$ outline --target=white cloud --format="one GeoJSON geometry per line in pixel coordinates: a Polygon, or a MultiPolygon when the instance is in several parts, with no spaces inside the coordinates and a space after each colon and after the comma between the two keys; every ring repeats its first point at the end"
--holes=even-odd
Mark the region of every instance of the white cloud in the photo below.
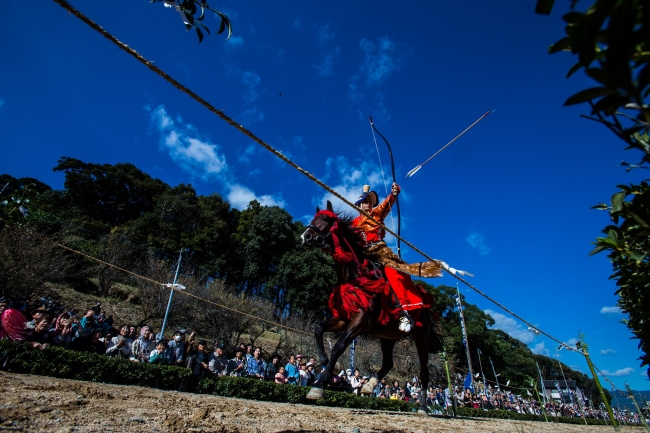
{"type": "Polygon", "coordinates": [[[334,38],[336,33],[329,31],[329,24],[326,24],[325,26],[320,29],[319,28],[318,36],[318,40],[320,45],[324,45],[327,41],[334,38]]]}
{"type": "MultiPolygon", "coordinates": [[[[380,195],[380,201],[385,195],[381,174],[378,166],[368,161],[360,161],[354,164],[350,164],[348,160],[342,156],[332,158],[328,158],[326,162],[326,173],[323,180],[329,183],[335,191],[350,201],[354,203],[362,193],[363,184],[367,184],[380,195]]],[[[327,191],[323,196],[319,196],[314,200],[314,204],[324,208],[327,200],[331,201],[335,209],[346,211],[354,211],[350,207],[327,191]]]]}
{"type": "Polygon", "coordinates": [[[600,313],[603,314],[621,314],[622,312],[620,308],[620,307],[615,306],[609,307],[610,306],[605,306],[601,308],[600,313]]]}
{"type": "Polygon", "coordinates": [[[247,87],[247,89],[243,96],[245,101],[248,103],[253,103],[259,96],[256,89],[262,79],[258,75],[251,71],[245,71],[242,75],[241,80],[247,87]]]}
{"type": "MultiPolygon", "coordinates": [[[[169,153],[170,157],[183,169],[193,176],[205,179],[217,179],[222,181],[228,191],[227,197],[232,207],[244,210],[253,199],[265,206],[277,206],[284,207],[285,203],[280,194],[272,195],[257,195],[249,188],[239,183],[230,171],[225,157],[220,151],[220,147],[202,137],[193,125],[184,125],[179,115],[176,120],[169,116],[164,106],[160,105],[153,110],[146,108],[151,111],[151,123],[161,135],[161,148],[169,153]]],[[[251,145],[245,149],[241,159],[251,155],[257,151],[251,145]]],[[[257,171],[252,169],[251,173],[257,171]]]]}
{"type": "Polygon", "coordinates": [[[481,233],[477,231],[471,231],[467,237],[466,240],[470,246],[478,251],[482,256],[486,255],[490,252],[490,248],[487,245],[485,236],[481,233]]]}
{"type": "Polygon", "coordinates": [[[608,355],[614,355],[618,353],[615,350],[611,349],[602,349],[601,351],[600,349],[600,354],[605,356],[608,355]]]}
{"type": "Polygon", "coordinates": [[[326,54],[320,64],[311,64],[317,71],[319,75],[324,76],[329,76],[333,75],[333,65],[335,60],[338,59],[340,52],[340,48],[336,46],[333,50],[326,54]]]}
{"type": "Polygon", "coordinates": [[[542,342],[537,344],[531,349],[533,353],[540,355],[542,355],[549,356],[550,352],[545,346],[545,342],[542,342]]]}
{"type": "Polygon", "coordinates": [[[642,370],[640,376],[645,377],[649,376],[648,375],[647,371],[643,370],[643,372],[642,370]]]}
{"type": "Polygon", "coordinates": [[[502,330],[512,337],[524,343],[529,344],[534,340],[535,336],[533,333],[524,328],[514,319],[497,312],[488,309],[483,311],[494,319],[495,323],[491,328],[502,330]]]}
{"type": "Polygon", "coordinates": [[[234,50],[239,48],[243,46],[244,45],[244,41],[242,37],[240,36],[231,36],[231,38],[224,42],[226,44],[226,48],[229,50],[234,50]]]}
{"type": "Polygon", "coordinates": [[[626,376],[633,372],[635,370],[634,369],[630,367],[625,367],[627,368],[619,369],[617,370],[612,372],[608,370],[602,370],[602,374],[605,376],[617,377],[622,376],[626,376]]]}
{"type": "Polygon", "coordinates": [[[252,200],[257,200],[262,206],[275,206],[284,207],[285,203],[280,195],[264,195],[258,196],[248,188],[242,185],[234,184],[229,186],[230,190],[227,196],[227,198],[232,207],[242,210],[246,209],[252,200]]]}
{"type": "Polygon", "coordinates": [[[201,138],[191,126],[176,125],[175,121],[169,116],[163,106],[159,106],[151,112],[151,120],[163,137],[162,144],[169,153],[171,158],[187,171],[195,175],[205,178],[218,175],[228,170],[226,159],[220,152],[219,146],[201,138]]]}
{"type": "Polygon", "coordinates": [[[397,53],[397,46],[387,37],[380,37],[376,43],[365,39],[360,40],[360,47],[363,53],[362,62],[359,71],[368,86],[379,85],[384,81],[395,71],[401,68],[401,61],[397,53]]]}

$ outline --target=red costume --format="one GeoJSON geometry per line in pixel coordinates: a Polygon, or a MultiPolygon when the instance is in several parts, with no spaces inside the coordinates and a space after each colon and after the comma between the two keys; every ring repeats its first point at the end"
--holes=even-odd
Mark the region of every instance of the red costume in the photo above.
{"type": "MultiPolygon", "coordinates": [[[[432,262],[426,262],[422,264],[410,265],[399,259],[383,241],[386,231],[365,215],[361,214],[353,220],[352,226],[363,231],[364,237],[367,243],[368,253],[378,257],[380,263],[384,265],[384,272],[403,309],[408,311],[423,308],[431,309],[433,301],[432,296],[419,287],[414,285],[410,275],[397,269],[399,267],[409,272],[425,277],[439,275],[439,264],[432,262]],[[427,275],[422,272],[416,273],[415,268],[422,270],[423,264],[427,275]],[[428,275],[432,270],[434,275],[428,275]]],[[[368,214],[378,222],[383,223],[397,199],[395,195],[391,194],[380,204],[375,206],[368,214]]],[[[376,193],[366,193],[362,196],[362,200],[371,195],[376,193]]]]}

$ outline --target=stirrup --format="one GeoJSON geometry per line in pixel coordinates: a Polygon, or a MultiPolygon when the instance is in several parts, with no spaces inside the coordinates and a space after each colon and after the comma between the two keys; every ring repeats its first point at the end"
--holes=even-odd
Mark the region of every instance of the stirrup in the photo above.
{"type": "Polygon", "coordinates": [[[399,330],[403,332],[408,333],[411,331],[413,324],[413,320],[410,316],[406,311],[403,311],[399,318],[399,330]]]}

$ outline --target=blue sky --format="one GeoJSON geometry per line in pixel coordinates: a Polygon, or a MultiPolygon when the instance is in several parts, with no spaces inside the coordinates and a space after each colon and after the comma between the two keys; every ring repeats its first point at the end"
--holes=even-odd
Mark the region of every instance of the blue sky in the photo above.
{"type": "MultiPolygon", "coordinates": [[[[208,36],[200,46],[173,10],[144,0],[125,3],[73,1],[74,5],[114,35],[350,199],[355,199],[366,182],[385,197],[381,168],[367,116],[391,142],[402,195],[402,235],[432,256],[476,275],[470,282],[547,332],[567,342],[584,331],[595,363],[621,388],[626,380],[636,389],[650,389],[637,360],[639,352],[617,309],[607,256],[588,257],[592,242],[609,220],[606,214],[588,208],[611,197],[617,184],[638,181],[644,173],[628,173],[616,165],[623,159],[636,163],[637,154],[623,152],[623,144],[601,126],[578,117],[585,107],[562,107],[565,98],[591,84],[579,74],[566,81],[565,76],[573,61],[569,54],[547,55],[547,47],[563,35],[562,1],[550,17],[534,15],[534,0],[485,2],[407,3],[361,1],[333,4],[210,1],[211,5],[231,16],[235,33],[229,42],[221,35],[208,36]],[[404,175],[492,107],[497,110],[408,180],[404,175]]],[[[200,194],[219,193],[240,209],[255,197],[264,204],[284,206],[296,219],[307,221],[329,196],[323,190],[191,100],[52,2],[40,2],[26,10],[21,3],[9,2],[0,18],[0,37],[4,40],[0,70],[0,173],[34,177],[61,189],[64,176],[51,170],[62,155],[97,163],[129,162],[170,184],[191,183],[200,194]]],[[[538,336],[469,289],[462,288],[468,300],[493,314],[498,326],[528,344],[535,351],[555,356],[555,344],[538,336]]],[[[562,362],[587,372],[582,356],[560,352],[562,362]]],[[[390,179],[390,163],[384,143],[377,141],[385,178],[390,179]]],[[[455,280],[447,276],[430,283],[455,285],[455,280]]],[[[418,255],[404,247],[405,258],[416,262],[418,255]]],[[[219,23],[210,15],[206,22],[213,31],[219,23]]]]}

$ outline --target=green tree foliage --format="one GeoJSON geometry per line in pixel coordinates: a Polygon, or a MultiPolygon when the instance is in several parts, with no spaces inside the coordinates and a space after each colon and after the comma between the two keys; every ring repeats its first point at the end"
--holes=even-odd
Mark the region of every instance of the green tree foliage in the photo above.
{"type": "MultiPolygon", "coordinates": [[[[326,308],[328,295],[336,280],[330,258],[320,251],[303,249],[299,238],[305,227],[282,208],[262,206],[255,200],[242,213],[217,194],[198,195],[191,185],[182,184],[172,187],[150,176],[131,164],[94,164],[63,156],[54,170],[65,173],[64,190],[56,191],[34,179],[15,179],[7,174],[0,177],[8,186],[1,196],[12,197],[8,188],[25,194],[27,184],[33,189],[29,194],[36,197],[30,207],[30,217],[26,219],[21,214],[19,219],[38,232],[63,238],[67,245],[107,262],[140,274],[151,272],[152,257],[158,265],[173,269],[179,249],[186,248],[185,267],[207,285],[215,279],[223,280],[237,295],[261,300],[273,305],[275,318],[283,318],[295,313],[315,313],[320,317],[326,308]]],[[[130,283],[130,276],[107,265],[82,258],[74,263],[75,286],[90,277],[97,279],[99,295],[111,295],[116,283],[130,283]]]]}
{"type": "MultiPolygon", "coordinates": [[[[605,126],[627,145],[627,149],[635,149],[642,154],[638,163],[621,163],[628,171],[637,168],[647,168],[650,161],[650,138],[647,131],[650,121],[650,108],[647,102],[650,91],[650,3],[646,0],[597,0],[584,12],[573,10],[562,17],[566,23],[566,36],[550,47],[550,53],[569,51],[579,59],[569,71],[568,76],[581,69],[598,85],[580,91],[569,98],[564,105],[587,103],[591,106],[591,116],[584,116],[605,126]]],[[[598,238],[592,254],[602,251],[607,252],[613,266],[612,279],[616,280],[619,305],[628,318],[625,322],[639,342],[642,366],[650,364],[650,288],[650,267],[648,260],[650,249],[650,196],[647,181],[636,185],[618,185],[619,191],[612,196],[611,205],[600,204],[594,208],[609,211],[613,224],[603,230],[606,236],[598,238]]],[[[548,0],[538,0],[538,12],[550,12],[553,2],[548,0]]]]}
{"type": "Polygon", "coordinates": [[[65,172],[65,192],[64,197],[67,205],[78,212],[74,217],[89,221],[98,230],[108,231],[115,226],[137,219],[145,213],[153,210],[155,202],[154,198],[170,188],[165,183],[146,174],[133,165],[126,163],[119,163],[114,165],[86,163],[74,158],[62,157],[53,171],[65,172]]]}

